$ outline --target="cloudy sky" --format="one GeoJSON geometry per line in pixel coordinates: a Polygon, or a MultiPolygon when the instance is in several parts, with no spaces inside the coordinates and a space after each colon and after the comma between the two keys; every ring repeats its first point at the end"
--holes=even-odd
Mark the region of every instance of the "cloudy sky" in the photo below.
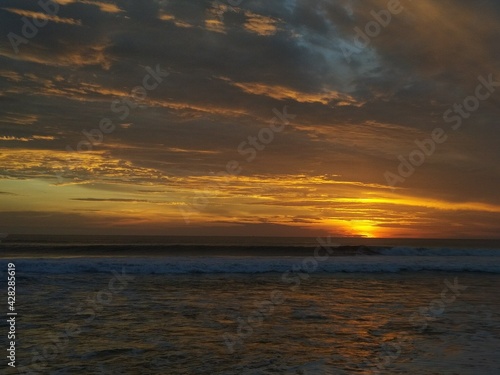
{"type": "Polygon", "coordinates": [[[56,1],[2,0],[0,10],[0,233],[251,235],[303,236],[323,234],[380,237],[500,237],[500,167],[499,136],[500,90],[499,3],[494,1],[442,0],[310,0],[60,0],[56,1]]]}

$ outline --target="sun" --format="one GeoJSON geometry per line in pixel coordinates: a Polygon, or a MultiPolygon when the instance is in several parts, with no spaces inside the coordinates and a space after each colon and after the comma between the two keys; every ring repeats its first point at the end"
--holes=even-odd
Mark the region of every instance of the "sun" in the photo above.
{"type": "Polygon", "coordinates": [[[354,236],[358,236],[370,238],[376,238],[378,230],[377,223],[371,220],[353,220],[348,223],[350,228],[349,229],[353,234],[354,236]]]}
{"type": "Polygon", "coordinates": [[[363,219],[339,219],[331,219],[325,220],[325,224],[329,227],[330,230],[335,229],[335,233],[337,236],[341,232],[340,236],[355,237],[375,238],[379,238],[383,233],[383,228],[379,227],[379,222],[375,220],[363,219]]]}

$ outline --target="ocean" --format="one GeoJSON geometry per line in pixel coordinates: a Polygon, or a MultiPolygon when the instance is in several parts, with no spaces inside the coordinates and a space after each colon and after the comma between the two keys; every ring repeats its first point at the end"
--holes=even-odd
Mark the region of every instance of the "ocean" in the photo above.
{"type": "MultiPolygon", "coordinates": [[[[9,366],[10,359],[4,357],[5,374],[307,374],[500,374],[500,240],[436,240],[337,238],[150,237],[20,236],[10,235],[0,245],[0,272],[2,280],[7,280],[9,268],[15,270],[15,367],[9,366]]],[[[10,343],[6,338],[12,325],[5,318],[1,324],[7,356],[10,343]]]]}

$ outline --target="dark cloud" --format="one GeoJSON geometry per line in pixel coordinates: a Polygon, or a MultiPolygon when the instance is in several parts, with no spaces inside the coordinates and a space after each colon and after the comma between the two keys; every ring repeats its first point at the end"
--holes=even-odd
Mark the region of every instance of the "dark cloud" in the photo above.
{"type": "MultiPolygon", "coordinates": [[[[384,172],[397,170],[399,154],[406,156],[416,147],[414,141],[428,138],[435,127],[450,127],[443,120],[443,112],[473,93],[480,77],[492,74],[500,81],[497,19],[500,7],[494,0],[472,4],[467,1],[400,1],[405,10],[391,17],[390,24],[347,60],[344,55],[346,46],[353,45],[356,27],[363,29],[376,12],[385,11],[388,1],[304,0],[263,1],[247,0],[218,16],[212,0],[168,1],[64,2],[55,17],[15,53],[9,41],[9,33],[22,34],[23,12],[42,12],[36,2],[5,0],[0,11],[0,146],[4,165],[0,174],[8,179],[44,179],[61,186],[72,183],[166,184],[177,178],[206,177],[224,169],[229,160],[238,160],[245,178],[301,175],[320,176],[333,173],[348,181],[385,185],[384,172]],[[281,111],[286,106],[297,118],[248,164],[238,150],[239,145],[269,125],[275,108],[281,111]],[[116,128],[86,154],[65,152],[88,138],[82,133],[97,129],[102,118],[109,118],[116,128]],[[142,84],[148,68],[159,66],[170,74],[143,99],[134,98],[133,90],[142,84]],[[114,101],[133,103],[129,115],[123,118],[111,106],[114,101]]],[[[450,132],[448,139],[402,187],[407,195],[447,201],[500,204],[496,187],[500,182],[498,143],[499,95],[495,93],[455,132],[450,132]]],[[[98,198],[86,202],[149,203],[144,199],[98,198]]],[[[307,223],[306,215],[293,214],[295,223],[307,223]]],[[[186,196],[182,182],[174,188],[186,196]]],[[[223,191],[234,189],[233,185],[219,188],[223,191]]]]}

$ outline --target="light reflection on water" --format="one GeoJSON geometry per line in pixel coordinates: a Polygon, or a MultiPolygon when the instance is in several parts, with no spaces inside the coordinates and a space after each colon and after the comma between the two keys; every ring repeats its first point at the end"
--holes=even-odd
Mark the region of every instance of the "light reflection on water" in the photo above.
{"type": "Polygon", "coordinates": [[[23,366],[30,364],[34,351],[42,351],[52,334],[64,333],[66,323],[76,325],[81,331],[68,339],[40,373],[69,374],[373,374],[367,363],[378,363],[385,356],[384,345],[405,336],[404,345],[381,370],[381,374],[498,374],[500,359],[496,357],[500,342],[499,275],[465,273],[423,272],[394,274],[313,274],[294,291],[281,281],[280,274],[243,275],[238,274],[182,275],[136,275],[125,289],[113,295],[110,304],[94,304],[95,319],[85,322],[88,316],[76,313],[82,305],[89,307],[88,299],[107,286],[111,275],[87,273],[67,275],[30,275],[19,279],[18,309],[21,316],[18,323],[18,359],[23,366]],[[440,296],[445,278],[452,281],[455,277],[469,288],[445,307],[444,312],[428,322],[428,327],[422,331],[408,321],[411,315],[440,296]],[[257,320],[244,330],[238,319],[246,320],[258,309],[265,311],[262,321],[257,320]],[[222,335],[227,334],[237,337],[239,327],[241,342],[229,352],[222,335]],[[283,293],[285,301],[276,305],[266,304],[276,290],[283,293]]]}

